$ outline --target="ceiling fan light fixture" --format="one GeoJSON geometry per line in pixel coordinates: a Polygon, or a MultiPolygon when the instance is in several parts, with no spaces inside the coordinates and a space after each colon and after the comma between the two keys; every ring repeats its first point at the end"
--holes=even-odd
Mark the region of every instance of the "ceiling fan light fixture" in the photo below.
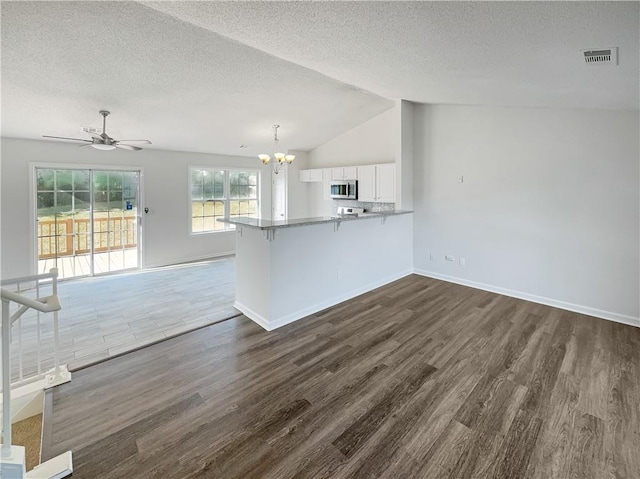
{"type": "Polygon", "coordinates": [[[131,145],[127,143],[134,143],[151,144],[150,140],[118,140],[113,138],[106,134],[106,117],[111,113],[106,110],[100,110],[99,113],[103,118],[103,124],[101,133],[96,128],[83,127],[82,131],[89,133],[93,139],[91,140],[55,136],[43,135],[44,138],[49,138],[63,140],[67,140],[83,142],[84,144],[79,146],[90,146],[98,150],[109,151],[118,148],[134,151],[138,151],[142,149],[141,147],[131,145]]]}
{"type": "Polygon", "coordinates": [[[98,143],[93,143],[91,146],[96,149],[105,151],[117,149],[115,145],[98,143]]]}

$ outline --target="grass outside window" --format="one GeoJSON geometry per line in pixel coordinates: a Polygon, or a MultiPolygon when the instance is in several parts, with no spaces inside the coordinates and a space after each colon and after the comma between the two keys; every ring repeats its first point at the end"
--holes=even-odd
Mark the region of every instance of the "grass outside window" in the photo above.
{"type": "Polygon", "coordinates": [[[191,213],[191,233],[201,233],[230,230],[235,227],[216,221],[220,218],[239,216],[259,218],[259,184],[257,171],[250,171],[198,168],[193,167],[190,171],[191,213]]]}

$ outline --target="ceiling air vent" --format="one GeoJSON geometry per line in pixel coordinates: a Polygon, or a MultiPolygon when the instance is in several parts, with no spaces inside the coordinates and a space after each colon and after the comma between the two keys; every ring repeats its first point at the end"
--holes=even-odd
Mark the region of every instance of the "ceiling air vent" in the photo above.
{"type": "Polygon", "coordinates": [[[587,50],[583,50],[582,52],[584,56],[585,63],[591,65],[617,65],[617,46],[612,48],[606,48],[587,50]]]}

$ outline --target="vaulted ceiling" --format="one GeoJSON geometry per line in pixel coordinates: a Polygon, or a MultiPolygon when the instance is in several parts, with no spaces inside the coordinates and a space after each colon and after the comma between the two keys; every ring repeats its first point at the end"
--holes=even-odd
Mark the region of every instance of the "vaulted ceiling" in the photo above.
{"type": "Polygon", "coordinates": [[[149,138],[153,148],[244,155],[255,155],[271,139],[271,125],[279,122],[282,141],[290,149],[310,149],[390,108],[396,98],[431,103],[567,108],[639,109],[640,2],[345,2],[24,2],[2,1],[2,137],[39,138],[42,134],[81,137],[80,126],[100,126],[99,108],[111,110],[106,131],[116,138],[149,138]],[[581,50],[618,46],[619,66],[586,66],[581,50]]]}

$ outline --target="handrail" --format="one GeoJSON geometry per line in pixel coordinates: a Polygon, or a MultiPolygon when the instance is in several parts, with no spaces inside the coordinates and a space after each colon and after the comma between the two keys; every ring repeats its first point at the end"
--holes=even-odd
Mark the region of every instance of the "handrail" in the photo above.
{"type": "Polygon", "coordinates": [[[3,301],[13,301],[26,307],[34,309],[41,312],[46,313],[60,310],[61,306],[58,300],[57,296],[50,296],[39,298],[34,300],[22,295],[0,287],[0,294],[3,301]]]}
{"type": "Polygon", "coordinates": [[[50,279],[57,278],[58,274],[58,268],[53,268],[47,273],[40,274],[8,279],[0,280],[0,286],[5,286],[11,284],[17,284],[31,282],[46,279],[50,279]]]}
{"type": "MultiPolygon", "coordinates": [[[[37,317],[38,345],[40,340],[39,313],[53,313],[54,351],[54,378],[61,379],[58,354],[59,348],[58,325],[58,312],[61,308],[57,295],[57,280],[58,272],[57,268],[52,268],[49,273],[22,277],[2,281],[1,285],[17,285],[18,293],[5,288],[0,288],[0,295],[2,306],[1,339],[2,375],[2,396],[3,400],[2,423],[2,438],[3,442],[1,450],[2,457],[9,457],[11,453],[12,440],[10,403],[11,395],[11,368],[10,361],[11,325],[25,312],[31,308],[37,311],[37,317]],[[20,283],[35,282],[36,299],[32,299],[20,293],[20,283]],[[40,280],[51,279],[52,295],[40,297],[40,280]],[[11,315],[9,304],[13,301],[20,306],[15,314],[11,315]]],[[[19,353],[19,364],[20,380],[23,380],[22,371],[22,344],[21,340],[22,322],[18,322],[19,353]]],[[[41,374],[40,351],[38,347],[38,374],[41,374]]]]}
{"type": "Polygon", "coordinates": [[[2,457],[6,457],[10,456],[12,443],[11,418],[10,404],[11,392],[10,386],[11,380],[10,357],[10,318],[9,301],[2,300],[2,321],[1,342],[2,348],[1,352],[2,356],[2,375],[3,397],[2,438],[3,442],[1,451],[2,457]]]}

